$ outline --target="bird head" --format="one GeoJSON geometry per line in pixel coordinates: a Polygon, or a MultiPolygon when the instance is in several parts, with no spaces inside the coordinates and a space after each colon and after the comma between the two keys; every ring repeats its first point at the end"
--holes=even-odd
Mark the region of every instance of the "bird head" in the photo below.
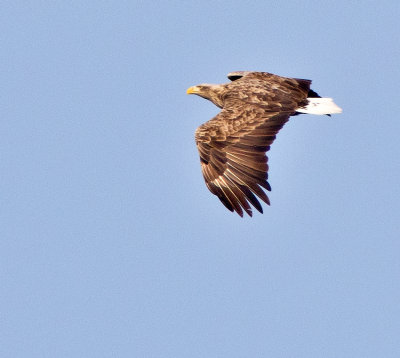
{"type": "Polygon", "coordinates": [[[209,85],[196,85],[198,86],[193,86],[188,88],[186,92],[188,94],[195,94],[200,95],[207,92],[209,85]]]}
{"type": "Polygon", "coordinates": [[[188,94],[195,94],[209,100],[219,107],[222,108],[223,101],[222,98],[224,87],[223,85],[204,84],[200,84],[200,85],[193,86],[188,88],[186,92],[188,94]]]}

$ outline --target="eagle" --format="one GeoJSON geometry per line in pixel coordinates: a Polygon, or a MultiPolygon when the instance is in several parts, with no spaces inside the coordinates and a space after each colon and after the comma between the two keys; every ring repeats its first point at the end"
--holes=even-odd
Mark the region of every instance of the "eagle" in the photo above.
{"type": "Polygon", "coordinates": [[[187,94],[195,94],[208,100],[222,109],[215,117],[198,127],[195,133],[195,140],[200,156],[201,169],[206,184],[211,193],[217,196],[227,209],[238,214],[242,217],[244,212],[252,216],[252,205],[262,214],[263,209],[258,199],[270,206],[270,201],[264,190],[271,191],[271,187],[268,181],[268,158],[266,154],[269,150],[279,131],[290,118],[301,113],[323,115],[328,115],[342,112],[341,108],[336,105],[331,98],[322,98],[310,88],[311,80],[283,77],[266,72],[236,71],[226,75],[231,82],[223,84],[201,84],[187,89],[187,94]]]}

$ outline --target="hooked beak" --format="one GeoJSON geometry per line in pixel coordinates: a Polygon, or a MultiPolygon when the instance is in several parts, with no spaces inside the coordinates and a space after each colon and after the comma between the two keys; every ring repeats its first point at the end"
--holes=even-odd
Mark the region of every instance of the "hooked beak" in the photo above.
{"type": "Polygon", "coordinates": [[[188,88],[186,92],[188,94],[194,94],[198,92],[198,90],[197,86],[193,86],[189,88],[188,88]]]}

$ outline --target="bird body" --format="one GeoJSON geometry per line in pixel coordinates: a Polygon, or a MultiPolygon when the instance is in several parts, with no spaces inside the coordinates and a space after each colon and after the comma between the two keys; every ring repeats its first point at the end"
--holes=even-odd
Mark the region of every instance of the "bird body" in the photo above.
{"type": "Polygon", "coordinates": [[[202,125],[196,130],[195,139],[199,151],[202,170],[207,187],[230,211],[234,211],[243,217],[243,211],[252,216],[251,204],[262,214],[262,207],[257,197],[269,205],[270,201],[263,189],[270,191],[271,187],[268,182],[268,160],[266,153],[275,139],[278,132],[291,116],[301,113],[322,114],[340,113],[341,109],[335,104],[331,98],[321,98],[317,93],[310,89],[311,81],[309,80],[282,77],[265,72],[238,71],[229,73],[228,77],[232,82],[217,85],[203,84],[191,87],[187,90],[187,94],[195,94],[209,100],[222,109],[218,115],[202,125]]]}

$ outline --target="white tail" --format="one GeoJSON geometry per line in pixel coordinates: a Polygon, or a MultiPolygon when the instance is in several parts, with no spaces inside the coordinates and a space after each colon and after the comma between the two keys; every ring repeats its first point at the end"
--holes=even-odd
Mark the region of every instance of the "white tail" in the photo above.
{"type": "Polygon", "coordinates": [[[339,107],[334,103],[332,98],[307,98],[308,102],[308,104],[304,107],[298,108],[296,111],[300,113],[303,113],[321,115],[338,113],[342,113],[342,109],[339,107]]]}

